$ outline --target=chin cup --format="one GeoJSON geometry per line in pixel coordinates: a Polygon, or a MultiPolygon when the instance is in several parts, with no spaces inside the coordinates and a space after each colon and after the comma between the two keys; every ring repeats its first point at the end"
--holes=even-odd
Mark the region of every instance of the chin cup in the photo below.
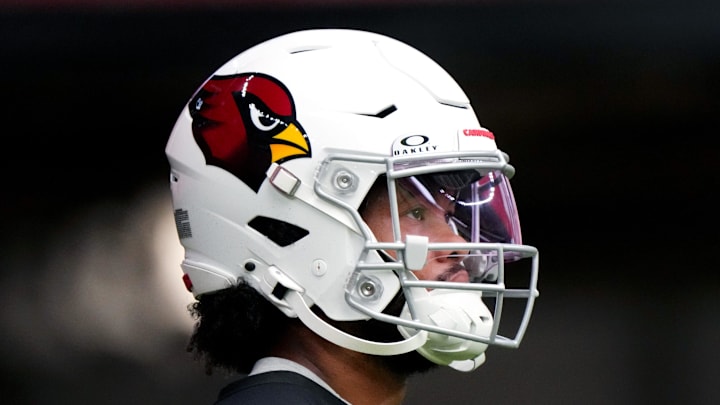
{"type": "MultiPolygon", "coordinates": [[[[484,363],[487,344],[479,341],[448,335],[442,331],[455,332],[475,335],[478,339],[487,341],[493,328],[493,316],[487,307],[482,301],[480,292],[472,291],[455,291],[435,289],[431,291],[413,291],[412,305],[415,316],[414,320],[428,326],[428,335],[426,343],[417,349],[419,353],[429,360],[437,364],[448,366],[460,371],[472,371],[484,363]]],[[[418,333],[417,329],[401,326],[397,327],[405,339],[418,333]]],[[[413,320],[407,303],[401,315],[402,319],[413,320]]]]}

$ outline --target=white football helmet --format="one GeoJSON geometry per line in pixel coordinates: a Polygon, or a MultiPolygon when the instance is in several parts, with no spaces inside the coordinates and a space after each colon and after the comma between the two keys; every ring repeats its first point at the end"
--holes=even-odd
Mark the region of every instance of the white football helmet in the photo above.
{"type": "Polygon", "coordinates": [[[526,329],[537,293],[538,249],[522,244],[516,207],[508,179],[515,173],[506,154],[498,150],[492,133],[480,125],[465,93],[445,70],[418,50],[387,36],[355,30],[319,29],[291,33],[261,43],[232,58],[203,83],[180,114],[166,148],[176,224],[185,255],[182,265],[186,286],[195,296],[229,287],[243,278],[289,317],[299,317],[313,332],[343,347],[368,354],[393,355],[416,350],[432,362],[472,371],[483,362],[487,345],[518,347],[526,329]],[[315,305],[334,321],[377,320],[397,325],[401,335],[395,343],[364,340],[333,327],[310,309],[315,305]],[[385,309],[397,294],[405,295],[405,310],[392,313],[385,309]],[[371,226],[367,219],[380,201],[387,217],[371,226]],[[443,220],[426,229],[402,223],[427,224],[436,212],[443,220]],[[517,312],[505,315],[511,301],[521,303],[517,312]],[[443,276],[430,276],[430,267],[442,268],[443,276]],[[501,315],[514,326],[500,328],[501,315]]]}

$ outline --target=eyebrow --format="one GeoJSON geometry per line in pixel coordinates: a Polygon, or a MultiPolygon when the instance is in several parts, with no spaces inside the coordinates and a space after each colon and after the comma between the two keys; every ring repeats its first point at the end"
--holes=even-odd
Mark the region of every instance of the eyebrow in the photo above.
{"type": "Polygon", "coordinates": [[[417,178],[413,177],[408,177],[407,181],[412,183],[413,185],[426,200],[434,202],[432,203],[437,206],[437,204],[435,204],[435,199],[432,195],[432,194],[417,178]]]}
{"type": "MultiPolygon", "coordinates": [[[[450,212],[439,204],[438,204],[435,198],[428,188],[423,185],[417,178],[413,176],[404,179],[413,186],[413,190],[417,190],[417,194],[418,192],[422,198],[435,208],[443,212],[450,212]]],[[[419,197],[416,197],[414,193],[402,184],[402,182],[398,182],[400,186],[398,190],[404,191],[404,194],[409,195],[415,200],[419,200],[419,197]]],[[[410,200],[408,197],[403,199],[403,195],[398,195],[398,206],[402,199],[403,202],[410,200]]]]}

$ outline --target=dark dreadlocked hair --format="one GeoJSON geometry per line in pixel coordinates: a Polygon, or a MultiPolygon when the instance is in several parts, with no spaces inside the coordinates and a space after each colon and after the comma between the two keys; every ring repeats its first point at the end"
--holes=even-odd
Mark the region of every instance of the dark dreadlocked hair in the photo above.
{"type": "Polygon", "coordinates": [[[254,362],[267,355],[269,350],[283,334],[291,320],[252,287],[242,280],[238,284],[229,288],[201,295],[198,300],[187,307],[196,322],[193,333],[187,346],[187,351],[194,354],[196,360],[204,360],[206,374],[212,374],[215,369],[233,373],[249,374],[254,362]]]}

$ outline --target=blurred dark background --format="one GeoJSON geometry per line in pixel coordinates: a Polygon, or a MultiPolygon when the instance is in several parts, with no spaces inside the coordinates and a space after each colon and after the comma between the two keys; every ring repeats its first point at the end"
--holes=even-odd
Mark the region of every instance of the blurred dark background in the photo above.
{"type": "Polygon", "coordinates": [[[513,182],[526,242],[541,249],[540,296],[526,338],[518,350],[490,349],[487,364],[469,375],[444,369],[412,380],[406,403],[537,404],[720,404],[720,296],[718,219],[720,82],[720,1],[685,1],[360,1],[267,2],[4,0],[0,2],[0,82],[2,133],[0,296],[0,397],[3,404],[97,403],[210,404],[227,377],[206,375],[184,350],[192,323],[184,308],[190,300],[180,281],[180,253],[172,223],[164,146],[176,118],[191,94],[217,67],[247,47],[280,34],[304,28],[339,27],[375,31],[400,39],[433,57],[463,85],[484,125],[492,130],[518,170],[513,182]]]}

